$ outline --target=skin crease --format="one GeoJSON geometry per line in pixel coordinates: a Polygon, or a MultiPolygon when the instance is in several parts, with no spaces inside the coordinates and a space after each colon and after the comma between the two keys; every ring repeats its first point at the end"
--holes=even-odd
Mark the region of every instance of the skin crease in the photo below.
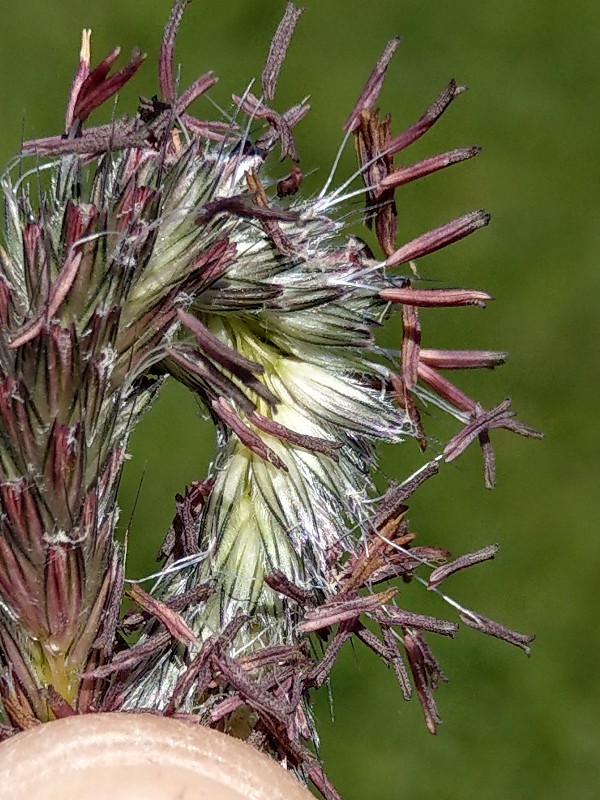
{"type": "Polygon", "coordinates": [[[7,740],[0,745],[0,796],[5,800],[178,800],[314,800],[311,793],[275,762],[241,741],[212,730],[181,721],[143,714],[110,713],[76,716],[41,725],[7,740]]]}

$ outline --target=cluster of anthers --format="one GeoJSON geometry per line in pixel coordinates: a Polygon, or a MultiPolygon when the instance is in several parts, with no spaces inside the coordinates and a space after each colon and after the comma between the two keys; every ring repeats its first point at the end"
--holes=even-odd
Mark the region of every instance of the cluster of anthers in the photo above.
{"type": "Polygon", "coordinates": [[[515,419],[507,401],[487,411],[442,374],[447,370],[495,367],[504,361],[504,352],[422,349],[419,308],[483,305],[492,298],[479,290],[425,288],[406,265],[470,234],[489,222],[485,212],[471,212],[398,246],[395,189],[477,154],[477,147],[455,149],[408,166],[393,160],[432,126],[463,89],[452,81],[416,123],[394,136],[389,115],[381,119],[375,104],[398,39],[388,43],[344,127],[358,154],[358,171],[332,190],[335,167],[319,195],[303,200],[298,193],[302,179],[292,129],[310,109],[305,100],[281,114],[272,107],[278,76],[300,10],[290,3],[271,43],[258,97],[249,89],[236,97],[233,117],[213,122],[192,117],[187,108],[217,82],[209,71],[180,93],[175,74],[174,41],[187,0],[175,0],[158,59],[160,96],[142,102],[134,117],[86,128],[88,116],[130,80],[144,60],[140,53],[111,75],[118,49],[90,68],[90,31],[84,32],[79,64],[69,95],[64,134],[23,143],[23,153],[2,179],[5,210],[5,247],[0,254],[0,643],[5,736],[58,716],[110,710],[146,711],[190,718],[247,739],[281,759],[329,798],[338,797],[317,760],[308,693],[325,682],[342,644],[357,638],[394,669],[406,699],[415,687],[430,731],[440,722],[432,691],[443,676],[424,634],[455,635],[457,623],[402,610],[393,579],[416,580],[449,600],[463,623],[528,650],[530,640],[454,602],[437,588],[450,573],[494,556],[495,546],[449,561],[446,549],[413,545],[405,502],[420,485],[477,439],[483,450],[486,484],[495,481],[490,430],[502,427],[530,437],[539,434],[515,419]],[[116,491],[130,433],[168,375],[197,394],[217,426],[218,450],[210,477],[187,488],[161,551],[162,569],[150,591],[124,583],[124,551],[116,540],[116,491]],[[376,445],[414,437],[426,448],[418,407],[433,401],[460,420],[462,430],[414,476],[392,487],[375,504],[376,445]],[[366,198],[365,223],[373,228],[383,256],[377,257],[360,238],[344,235],[344,211],[359,193],[366,198]],[[399,357],[377,346],[373,334],[399,306],[403,332],[399,357]],[[284,180],[270,181],[265,165],[274,148],[293,165],[284,180]],[[122,597],[133,599],[137,609],[121,616],[122,597]],[[35,156],[31,170],[23,170],[24,156],[35,156]]]}

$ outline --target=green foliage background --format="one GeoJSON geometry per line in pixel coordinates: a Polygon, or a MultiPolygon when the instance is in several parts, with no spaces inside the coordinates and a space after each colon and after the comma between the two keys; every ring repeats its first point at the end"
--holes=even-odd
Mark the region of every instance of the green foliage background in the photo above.
{"type": "MultiPolygon", "coordinates": [[[[481,157],[397,194],[403,240],[480,205],[493,212],[493,225],[472,238],[419,264],[422,274],[447,284],[487,288],[498,300],[483,313],[471,308],[436,314],[424,324],[429,346],[476,346],[510,350],[512,357],[501,372],[469,376],[462,382],[490,404],[510,393],[522,418],[546,431],[542,444],[497,434],[499,486],[492,494],[483,490],[477,452],[470,453],[426,487],[412,505],[410,517],[422,543],[441,544],[458,553],[498,540],[503,545],[496,561],[451,579],[447,590],[459,600],[516,628],[537,633],[533,658],[470,631],[461,631],[456,642],[433,642],[451,681],[437,695],[445,722],[436,738],[425,733],[417,702],[404,703],[390,673],[361,649],[347,650],[332,678],[333,723],[326,695],[316,701],[322,734],[321,756],[345,800],[415,798],[471,799],[597,797],[600,773],[597,671],[600,654],[597,592],[600,548],[597,526],[598,496],[597,355],[600,233],[598,209],[600,102],[598,33],[600,13],[595,3],[537,0],[425,2],[417,0],[305,0],[306,7],[281,78],[277,103],[281,109],[310,93],[314,110],[296,131],[304,170],[320,167],[311,185],[320,185],[341,140],[341,127],[387,39],[399,32],[404,41],[391,66],[380,104],[393,112],[396,132],[416,118],[452,76],[472,88],[407,155],[408,161],[452,147],[477,143],[485,146],[481,157]]],[[[87,4],[74,0],[1,2],[0,93],[0,161],[7,164],[24,138],[58,132],[62,126],[65,97],[77,61],[80,29],[91,26],[94,62],[119,43],[126,55],[136,43],[149,55],[148,64],[119,101],[119,113],[135,108],[138,93],[150,97],[156,90],[154,63],[170,0],[108,0],[87,4]]],[[[174,387],[167,388],[131,443],[133,456],[122,485],[123,525],[130,525],[130,577],[138,577],[153,570],[152,554],[173,516],[173,494],[207,471],[214,436],[191,399],[174,387]]],[[[211,97],[227,108],[229,95],[260,74],[269,39],[284,8],[283,0],[194,1],[187,14],[179,42],[183,86],[200,72],[213,68],[222,78],[211,97]]],[[[402,478],[420,461],[410,441],[383,454],[383,474],[402,478]]],[[[401,600],[406,606],[444,613],[418,585],[403,587],[401,600]]],[[[453,434],[453,425],[434,415],[432,430],[442,440],[453,434]]],[[[349,147],[339,175],[353,169],[349,147]]],[[[387,341],[397,341],[397,325],[387,341]]]]}

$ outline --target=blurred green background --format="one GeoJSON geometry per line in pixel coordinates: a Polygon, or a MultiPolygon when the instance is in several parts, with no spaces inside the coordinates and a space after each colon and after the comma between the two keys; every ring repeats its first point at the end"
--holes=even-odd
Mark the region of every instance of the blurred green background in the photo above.
{"type": "MultiPolygon", "coordinates": [[[[403,240],[481,205],[493,213],[493,224],[470,239],[419,264],[422,274],[449,284],[488,289],[498,300],[484,312],[468,308],[424,316],[425,340],[431,346],[468,346],[510,350],[512,359],[500,372],[469,376],[462,382],[490,404],[510,393],[521,417],[545,431],[544,442],[528,442],[501,432],[496,436],[499,486],[492,494],[483,490],[478,453],[469,453],[421,491],[411,506],[411,520],[421,542],[447,546],[457,553],[497,540],[502,546],[496,561],[450,579],[447,591],[464,603],[515,628],[537,633],[531,660],[504,644],[463,629],[455,642],[432,642],[451,682],[437,693],[444,724],[435,738],[425,732],[417,702],[404,703],[390,673],[363,649],[347,650],[332,678],[333,722],[326,694],[316,700],[322,735],[321,757],[345,800],[401,798],[596,798],[600,793],[599,622],[597,591],[599,577],[597,371],[600,229],[598,214],[600,102],[600,6],[594,3],[536,0],[425,2],[417,0],[305,0],[307,11],[301,20],[280,82],[277,104],[282,109],[310,93],[314,110],[296,131],[304,170],[319,167],[312,186],[323,180],[341,139],[340,129],[386,41],[398,32],[404,40],[391,66],[380,104],[393,112],[396,131],[415,120],[451,77],[470,86],[434,129],[405,155],[408,162],[450,147],[479,143],[485,147],[481,157],[397,194],[403,240]]],[[[118,111],[133,110],[139,93],[150,97],[156,90],[154,65],[163,24],[170,7],[169,0],[108,0],[87,4],[74,0],[2,2],[0,162],[6,163],[25,138],[61,131],[66,93],[76,64],[81,27],[91,27],[94,62],[119,43],[127,55],[136,43],[149,54],[148,64],[121,98],[118,111]]],[[[173,496],[191,480],[206,473],[214,443],[211,429],[191,399],[175,387],[168,387],[130,444],[133,456],[121,486],[122,525],[131,527],[130,578],[154,570],[153,555],[174,513],[173,496]]],[[[222,77],[211,96],[222,105],[261,71],[271,34],[284,8],[283,0],[196,2],[189,7],[179,41],[183,85],[209,67],[222,77]]],[[[405,477],[421,460],[412,441],[382,454],[384,475],[405,477]]],[[[403,588],[401,600],[408,607],[446,614],[417,584],[403,588]]],[[[436,414],[430,428],[443,441],[456,429],[436,414]]],[[[349,147],[339,175],[353,169],[349,147]]],[[[197,113],[214,113],[204,104],[197,113]]]]}

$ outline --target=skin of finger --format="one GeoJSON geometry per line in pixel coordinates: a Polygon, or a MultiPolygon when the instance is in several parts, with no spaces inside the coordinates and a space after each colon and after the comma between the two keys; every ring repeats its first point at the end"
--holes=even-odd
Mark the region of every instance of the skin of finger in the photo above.
{"type": "Polygon", "coordinates": [[[185,722],[152,715],[119,713],[75,716],[42,725],[13,737],[0,745],[0,793],[3,800],[153,800],[292,800],[315,800],[308,790],[278,764],[243,742],[215,731],[185,722]]]}

